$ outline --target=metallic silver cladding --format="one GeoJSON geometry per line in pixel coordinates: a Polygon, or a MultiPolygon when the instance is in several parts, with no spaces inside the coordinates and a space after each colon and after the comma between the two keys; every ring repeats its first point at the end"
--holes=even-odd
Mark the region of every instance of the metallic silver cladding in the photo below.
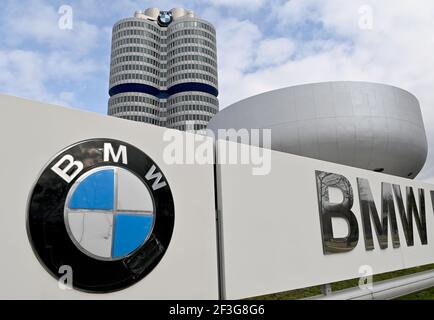
{"type": "Polygon", "coordinates": [[[271,149],[275,150],[370,170],[375,170],[402,177],[415,178],[425,164],[428,149],[426,134],[419,103],[416,97],[407,91],[389,85],[361,82],[326,82],[289,87],[269,92],[245,99],[230,106],[223,110],[212,119],[207,127],[215,132],[219,129],[272,129],[271,149]]]}

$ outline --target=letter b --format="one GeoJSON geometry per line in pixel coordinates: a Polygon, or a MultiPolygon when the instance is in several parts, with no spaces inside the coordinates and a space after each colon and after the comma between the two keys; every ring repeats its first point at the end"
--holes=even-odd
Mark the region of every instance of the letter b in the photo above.
{"type": "Polygon", "coordinates": [[[83,170],[84,166],[82,162],[78,161],[74,161],[74,158],[70,155],[66,155],[60,159],[51,169],[54,172],[60,177],[68,183],[69,183],[83,170]],[[75,169],[74,168],[76,169],[71,171],[71,169],[75,169]],[[62,168],[63,164],[65,166],[62,168]]]}
{"type": "Polygon", "coordinates": [[[344,176],[320,171],[316,171],[316,177],[319,209],[322,237],[324,254],[341,253],[353,250],[357,245],[359,237],[359,231],[357,219],[351,209],[353,205],[353,191],[350,182],[344,176]],[[347,221],[349,231],[347,236],[342,238],[334,238],[332,218],[341,218],[347,221]],[[340,203],[331,203],[329,197],[329,188],[339,189],[342,193],[344,200],[340,203]]]}

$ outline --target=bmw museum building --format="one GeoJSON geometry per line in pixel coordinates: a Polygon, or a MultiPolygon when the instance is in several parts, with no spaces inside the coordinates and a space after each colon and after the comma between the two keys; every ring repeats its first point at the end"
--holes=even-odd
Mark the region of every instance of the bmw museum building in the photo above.
{"type": "MultiPolygon", "coordinates": [[[[434,263],[434,186],[411,179],[417,174],[426,158],[426,139],[417,99],[400,89],[379,85],[352,83],[333,83],[273,92],[228,108],[209,123],[212,129],[223,127],[221,119],[226,117],[233,128],[277,127],[271,149],[136,122],[0,95],[2,151],[0,170],[2,203],[0,218],[0,250],[10,258],[0,260],[0,298],[5,299],[241,299],[331,283],[360,277],[360,267],[367,266],[375,275],[434,263]],[[323,112],[335,112],[334,117],[310,118],[309,110],[315,110],[315,101],[324,101],[326,108],[332,100],[323,86],[328,86],[343,103],[350,97],[368,97],[352,107],[353,117],[339,114],[345,109],[327,107],[323,112]],[[193,142],[193,152],[200,153],[207,149],[209,161],[170,161],[174,138],[193,142]],[[266,174],[254,174],[258,163],[221,161],[230,150],[243,150],[252,155],[262,155],[270,164],[266,174]],[[299,137],[319,147],[308,150],[292,141],[294,129],[310,133],[299,137]],[[379,141],[363,133],[364,128],[377,128],[379,141]],[[382,129],[372,109],[390,116],[381,118],[387,129],[382,129]],[[240,116],[247,103],[252,106],[251,119],[240,116]],[[266,113],[258,106],[263,98],[270,102],[266,113]],[[296,111],[284,116],[282,104],[296,111]],[[338,151],[336,156],[323,150],[323,145],[338,151]],[[364,112],[368,112],[366,124],[359,124],[364,112]],[[393,132],[400,133],[405,130],[409,134],[392,137],[393,132]],[[364,102],[379,108],[361,108],[364,102]],[[352,140],[351,128],[355,128],[357,138],[352,140]],[[348,150],[358,152],[355,158],[347,154],[348,150]],[[254,121],[262,118],[263,126],[254,121]],[[377,100],[369,98],[373,91],[377,100]],[[331,133],[325,136],[326,126],[331,133]]],[[[358,290],[353,299],[387,298],[387,287],[379,297],[376,286],[358,290]]],[[[431,273],[412,281],[413,289],[434,285],[431,273]]]]}

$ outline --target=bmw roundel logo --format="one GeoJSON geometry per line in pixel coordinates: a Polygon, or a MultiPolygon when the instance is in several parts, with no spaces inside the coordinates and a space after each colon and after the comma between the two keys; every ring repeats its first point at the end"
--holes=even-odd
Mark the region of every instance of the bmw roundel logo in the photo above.
{"type": "Polygon", "coordinates": [[[40,261],[53,276],[60,278],[59,271],[63,266],[69,266],[73,272],[73,285],[75,289],[95,293],[102,293],[121,290],[138,282],[151,272],[163,257],[170,243],[174,226],[174,203],[170,187],[166,178],[154,161],[134,146],[119,141],[107,139],[95,139],[78,143],[64,150],[52,160],[42,172],[31,194],[28,212],[28,234],[34,250],[40,261]]]}
{"type": "Polygon", "coordinates": [[[167,27],[172,21],[173,20],[172,13],[168,11],[161,11],[158,18],[158,24],[163,27],[167,27]]]}

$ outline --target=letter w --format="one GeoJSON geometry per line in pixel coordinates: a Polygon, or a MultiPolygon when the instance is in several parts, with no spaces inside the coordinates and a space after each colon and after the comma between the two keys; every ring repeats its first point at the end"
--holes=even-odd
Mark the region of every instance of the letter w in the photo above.
{"type": "Polygon", "coordinates": [[[426,215],[425,208],[425,198],[423,189],[418,189],[419,201],[420,210],[418,210],[414,194],[412,187],[406,187],[406,206],[404,206],[403,198],[401,193],[401,189],[399,185],[393,185],[393,188],[399,211],[404,232],[408,246],[414,246],[413,225],[413,215],[414,217],[422,245],[428,244],[427,237],[426,215]]]}
{"type": "Polygon", "coordinates": [[[166,186],[168,184],[164,181],[161,181],[162,177],[163,179],[162,173],[159,172],[155,173],[156,169],[156,167],[157,166],[153,165],[145,177],[148,181],[152,180],[156,179],[155,180],[152,186],[152,189],[155,191],[162,188],[166,186]]]}

